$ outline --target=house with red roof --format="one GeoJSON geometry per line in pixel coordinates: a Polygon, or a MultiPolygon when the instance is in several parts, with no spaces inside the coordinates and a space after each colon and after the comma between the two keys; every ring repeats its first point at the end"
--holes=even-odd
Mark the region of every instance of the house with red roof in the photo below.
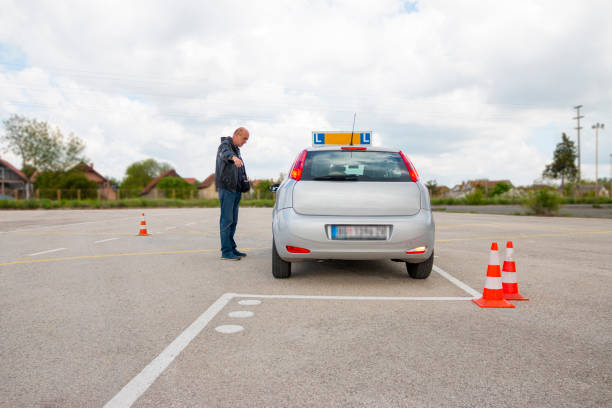
{"type": "Polygon", "coordinates": [[[181,177],[173,168],[164,172],[151,181],[142,191],[140,194],[142,197],[149,198],[158,198],[165,197],[164,193],[158,190],[157,185],[160,180],[166,177],[181,177]]]}
{"type": "Polygon", "coordinates": [[[215,183],[215,173],[212,173],[197,186],[198,190],[198,197],[202,199],[213,199],[218,198],[218,190],[215,183]]]}
{"type": "Polygon", "coordinates": [[[94,169],[94,165],[92,162],[88,165],[84,163],[80,163],[72,169],[82,172],[88,180],[93,181],[97,183],[100,194],[99,195],[101,199],[106,200],[115,200],[117,197],[116,192],[108,179],[103,176],[94,169]]]}
{"type": "Polygon", "coordinates": [[[0,198],[27,199],[31,197],[32,188],[32,184],[26,175],[7,161],[0,158],[0,198]]]}

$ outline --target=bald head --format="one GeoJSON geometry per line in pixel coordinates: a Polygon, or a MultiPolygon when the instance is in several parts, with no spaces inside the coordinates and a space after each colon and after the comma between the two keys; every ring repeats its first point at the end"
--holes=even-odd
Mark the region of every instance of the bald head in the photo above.
{"type": "Polygon", "coordinates": [[[249,133],[247,129],[243,127],[238,127],[234,132],[232,139],[233,144],[238,147],[241,147],[248,141],[249,137],[249,133]]]}

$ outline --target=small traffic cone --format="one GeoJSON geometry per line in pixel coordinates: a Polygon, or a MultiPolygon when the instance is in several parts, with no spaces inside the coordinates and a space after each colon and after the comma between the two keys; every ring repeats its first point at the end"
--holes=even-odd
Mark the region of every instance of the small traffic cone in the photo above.
{"type": "Polygon", "coordinates": [[[503,264],[502,271],[502,282],[504,297],[507,300],[513,300],[528,301],[528,298],[519,293],[518,288],[516,269],[515,263],[512,257],[513,253],[513,242],[508,240],[506,248],[506,259],[503,264]]]}
{"type": "Polygon", "coordinates": [[[498,245],[494,242],[491,246],[490,259],[487,270],[485,285],[482,298],[476,299],[472,299],[472,301],[481,307],[488,308],[514,308],[515,306],[504,299],[501,278],[501,273],[499,264],[498,245]]]}
{"type": "Polygon", "coordinates": [[[151,235],[147,232],[147,226],[144,213],[142,213],[142,219],[140,223],[140,228],[138,236],[147,236],[151,235]]]}

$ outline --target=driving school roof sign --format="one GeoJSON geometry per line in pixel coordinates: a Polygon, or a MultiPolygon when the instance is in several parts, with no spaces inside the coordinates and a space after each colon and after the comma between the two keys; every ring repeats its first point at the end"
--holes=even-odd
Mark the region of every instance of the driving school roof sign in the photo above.
{"type": "Polygon", "coordinates": [[[313,146],[322,145],[350,145],[352,140],[352,145],[371,145],[371,139],[372,131],[364,131],[346,132],[342,131],[338,132],[330,132],[312,131],[313,139],[313,146]]]}

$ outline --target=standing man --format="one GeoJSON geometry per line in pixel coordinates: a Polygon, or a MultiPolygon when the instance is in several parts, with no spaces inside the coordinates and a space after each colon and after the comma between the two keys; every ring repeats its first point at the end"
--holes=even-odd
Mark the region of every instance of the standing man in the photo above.
{"type": "Polygon", "coordinates": [[[234,236],[237,224],[239,204],[242,192],[247,192],[250,188],[244,165],[240,153],[240,148],[248,141],[249,133],[244,127],[238,127],[232,137],[222,137],[218,150],[216,159],[215,182],[218,188],[220,204],[220,224],[221,256],[222,260],[238,261],[247,254],[237,250],[237,246],[234,240],[234,236]]]}

